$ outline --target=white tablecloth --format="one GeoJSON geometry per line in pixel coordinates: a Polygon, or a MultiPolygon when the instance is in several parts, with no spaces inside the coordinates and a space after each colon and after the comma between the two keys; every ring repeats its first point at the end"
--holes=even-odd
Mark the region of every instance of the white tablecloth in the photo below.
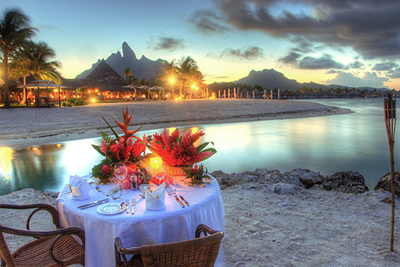
{"type": "MultiPolygon", "coordinates": [[[[88,267],[94,266],[98,267],[103,266],[107,267],[115,266],[114,243],[115,237],[120,237],[124,246],[128,247],[146,244],[156,244],[186,240],[194,238],[195,230],[198,224],[204,224],[215,230],[224,231],[224,213],[222,196],[218,183],[214,180],[205,187],[194,187],[185,185],[182,181],[178,181],[177,195],[181,195],[189,202],[190,206],[182,208],[174,197],[166,195],[165,203],[167,207],[158,211],[149,211],[145,209],[145,199],[139,197],[139,190],[128,190],[128,194],[122,195],[120,199],[115,201],[110,198],[110,203],[115,202],[119,203],[135,197],[137,202],[134,215],[125,213],[113,215],[103,215],[97,212],[97,206],[82,210],[76,207],[96,200],[107,198],[102,193],[95,191],[93,183],[91,186],[89,199],[81,201],[71,199],[71,194],[65,194],[67,185],[62,189],[57,200],[57,207],[60,213],[61,225],[65,227],[79,227],[85,231],[86,247],[85,245],[86,255],[85,260],[88,267]]],[[[223,265],[223,251],[222,244],[217,262],[217,266],[223,265]]],[[[107,193],[111,185],[104,185],[100,187],[107,193]]]]}

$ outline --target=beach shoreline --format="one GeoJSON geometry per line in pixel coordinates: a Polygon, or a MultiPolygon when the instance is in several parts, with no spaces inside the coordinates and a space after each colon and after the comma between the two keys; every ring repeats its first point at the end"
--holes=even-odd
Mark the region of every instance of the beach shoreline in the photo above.
{"type": "Polygon", "coordinates": [[[0,110],[0,147],[10,147],[16,149],[24,147],[99,137],[101,136],[101,131],[111,133],[102,117],[103,117],[117,130],[119,130],[112,117],[118,121],[122,121],[122,110],[127,108],[129,112],[133,112],[130,129],[138,128],[143,124],[142,130],[150,130],[167,128],[210,124],[243,122],[265,120],[290,119],[343,114],[353,113],[349,110],[314,103],[299,101],[250,99],[223,99],[221,100],[192,100],[174,101],[140,102],[98,103],[75,107],[49,108],[29,108],[7,109],[0,110]]]}

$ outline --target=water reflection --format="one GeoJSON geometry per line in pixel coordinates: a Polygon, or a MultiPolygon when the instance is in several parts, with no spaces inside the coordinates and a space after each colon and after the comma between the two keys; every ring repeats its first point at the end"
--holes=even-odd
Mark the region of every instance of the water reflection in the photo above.
{"type": "Polygon", "coordinates": [[[12,173],[12,162],[14,158],[14,153],[15,153],[11,148],[5,147],[0,147],[0,171],[3,176],[4,176],[4,180],[3,180],[7,185],[10,181],[12,173]]]}
{"type": "MultiPolygon", "coordinates": [[[[360,172],[365,178],[369,188],[373,188],[380,177],[390,170],[387,138],[383,118],[383,105],[381,100],[375,102],[360,100],[322,100],[314,102],[353,109],[356,113],[343,115],[297,119],[278,120],[208,125],[192,127],[193,131],[201,130],[205,133],[200,142],[213,141],[218,153],[204,162],[209,171],[220,170],[230,173],[235,172],[241,172],[258,168],[278,169],[282,172],[291,170],[297,167],[318,171],[322,174],[327,175],[340,171],[354,170],[360,172]]],[[[37,146],[14,151],[9,148],[0,148],[0,195],[27,187],[31,187],[40,190],[59,190],[68,180],[70,174],[83,175],[88,174],[93,166],[101,161],[103,157],[92,148],[91,144],[97,144],[101,143],[101,138],[74,141],[52,145],[37,146]]],[[[151,131],[143,131],[136,134],[141,138],[143,134],[151,135],[155,132],[161,133],[161,129],[151,131]]],[[[191,127],[183,127],[178,129],[181,134],[191,127]]],[[[395,158],[399,158],[400,154],[395,147],[395,158]]],[[[175,128],[168,128],[169,133],[175,128]]]]}

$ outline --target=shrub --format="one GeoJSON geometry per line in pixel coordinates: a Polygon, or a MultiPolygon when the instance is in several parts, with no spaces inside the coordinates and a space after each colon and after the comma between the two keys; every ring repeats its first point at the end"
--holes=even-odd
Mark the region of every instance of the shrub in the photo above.
{"type": "Polygon", "coordinates": [[[68,98],[67,101],[68,104],[74,106],[85,105],[88,103],[82,98],[68,98]]]}

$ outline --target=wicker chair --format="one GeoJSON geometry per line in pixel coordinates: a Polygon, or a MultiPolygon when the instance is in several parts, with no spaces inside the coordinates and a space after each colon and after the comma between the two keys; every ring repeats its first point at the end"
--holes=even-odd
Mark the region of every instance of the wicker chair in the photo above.
{"type": "Polygon", "coordinates": [[[42,267],[53,266],[67,266],[73,264],[80,264],[84,265],[84,259],[85,255],[84,248],[85,242],[84,231],[78,228],[61,228],[59,220],[59,216],[57,211],[52,205],[45,204],[13,205],[9,204],[0,204],[0,208],[5,209],[35,209],[30,214],[27,220],[26,225],[27,230],[16,229],[0,225],[0,246],[1,266],[38,266],[42,267]],[[33,215],[40,210],[44,210],[49,212],[52,217],[53,223],[56,227],[56,230],[48,231],[30,231],[30,222],[33,215]],[[4,237],[3,233],[33,237],[38,239],[24,245],[11,254],[4,237]],[[82,245],[77,242],[73,236],[79,237],[82,245]]]}
{"type": "Polygon", "coordinates": [[[116,266],[139,266],[164,267],[176,266],[207,267],[214,266],[219,250],[221,241],[225,233],[219,231],[215,231],[204,225],[200,224],[196,229],[195,235],[195,239],[188,240],[163,244],[143,245],[140,248],[136,247],[124,248],[119,237],[115,239],[116,266]],[[125,255],[133,255],[133,257],[128,261],[125,255]],[[200,237],[203,232],[204,236],[200,237]]]}

